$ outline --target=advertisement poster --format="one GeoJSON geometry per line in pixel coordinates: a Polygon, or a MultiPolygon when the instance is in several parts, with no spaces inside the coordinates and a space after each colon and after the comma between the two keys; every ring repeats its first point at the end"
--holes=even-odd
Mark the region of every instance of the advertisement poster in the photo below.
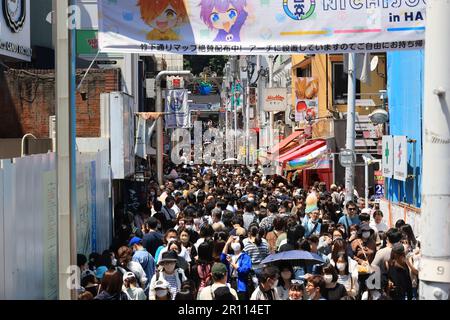
{"type": "Polygon", "coordinates": [[[313,120],[317,117],[318,113],[318,100],[319,84],[317,79],[309,77],[301,77],[294,79],[295,84],[294,88],[296,100],[295,113],[295,121],[300,122],[309,121],[313,120]]]}
{"type": "Polygon", "coordinates": [[[394,1],[290,0],[162,0],[155,1],[143,0],[99,0],[99,42],[102,52],[142,52],[155,53],[168,52],[182,54],[266,54],[330,53],[384,51],[419,48],[423,47],[426,21],[425,0],[394,1]]]}

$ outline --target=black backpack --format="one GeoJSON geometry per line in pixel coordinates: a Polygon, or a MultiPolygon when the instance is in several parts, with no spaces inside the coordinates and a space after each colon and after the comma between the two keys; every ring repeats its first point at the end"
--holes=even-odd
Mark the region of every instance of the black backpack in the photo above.
{"type": "Polygon", "coordinates": [[[133,273],[135,276],[138,287],[144,289],[141,284],[140,279],[135,273],[126,266],[125,267],[121,266],[118,266],[116,269],[122,273],[122,275],[124,275],[129,272],[133,273]]]}

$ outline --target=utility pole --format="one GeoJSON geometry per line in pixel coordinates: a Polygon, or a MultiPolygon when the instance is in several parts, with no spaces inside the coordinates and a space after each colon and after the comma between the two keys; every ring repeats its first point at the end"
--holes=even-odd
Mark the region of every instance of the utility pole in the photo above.
{"type": "MultiPolygon", "coordinates": [[[[158,117],[157,122],[156,130],[157,138],[157,148],[156,152],[157,168],[157,176],[158,182],[161,186],[163,183],[163,154],[164,150],[163,146],[164,142],[163,135],[163,121],[162,117],[158,117]]],[[[193,77],[190,71],[162,71],[157,74],[155,81],[156,83],[156,112],[163,112],[162,100],[162,96],[161,81],[163,77],[170,76],[188,76],[193,77]]]]}
{"type": "Polygon", "coordinates": [[[448,36],[450,32],[450,22],[448,18],[450,11],[450,1],[446,0],[427,1],[427,20],[425,40],[425,67],[424,110],[428,111],[423,113],[423,157],[421,227],[421,264],[419,272],[420,286],[419,284],[420,300],[448,300],[450,291],[450,222],[448,218],[450,203],[450,184],[448,180],[450,173],[450,150],[448,142],[450,141],[449,115],[450,111],[450,61],[448,57],[450,53],[450,40],[448,36]]]}
{"type": "MultiPolygon", "coordinates": [[[[346,140],[346,149],[350,151],[354,152],[355,146],[355,110],[356,88],[356,80],[355,67],[356,53],[350,53],[348,63],[348,76],[347,117],[346,140]]],[[[345,197],[345,202],[353,200],[354,194],[354,173],[355,167],[353,162],[352,165],[345,168],[345,188],[346,192],[345,197]]]]}
{"type": "Polygon", "coordinates": [[[69,0],[53,0],[53,7],[54,17],[53,32],[55,51],[56,118],[56,146],[58,214],[58,300],[67,300],[76,299],[73,280],[77,281],[79,275],[75,274],[75,280],[71,276],[71,266],[76,266],[76,225],[75,221],[76,205],[76,136],[75,131],[76,127],[75,108],[75,47],[74,26],[70,26],[74,29],[69,33],[68,16],[69,0]]]}
{"type": "MultiPolygon", "coordinates": [[[[274,114],[273,112],[269,112],[269,125],[268,136],[269,146],[273,146],[274,142],[274,114]]],[[[274,60],[274,56],[270,54],[269,59],[269,88],[273,88],[273,76],[274,60]]]]}

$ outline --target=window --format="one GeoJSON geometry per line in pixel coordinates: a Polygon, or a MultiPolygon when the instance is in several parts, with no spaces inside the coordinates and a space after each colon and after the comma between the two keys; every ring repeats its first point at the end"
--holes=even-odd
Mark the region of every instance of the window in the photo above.
{"type": "Polygon", "coordinates": [[[311,68],[311,64],[309,64],[303,68],[296,68],[297,78],[302,77],[311,77],[312,75],[311,68]]]}
{"type": "MultiPolygon", "coordinates": [[[[332,81],[333,99],[333,105],[343,104],[347,103],[348,79],[348,75],[343,69],[344,66],[342,62],[332,62],[332,77],[333,83],[332,81]]],[[[360,80],[356,79],[356,92],[357,98],[360,94],[361,90],[361,85],[360,80]]]]}

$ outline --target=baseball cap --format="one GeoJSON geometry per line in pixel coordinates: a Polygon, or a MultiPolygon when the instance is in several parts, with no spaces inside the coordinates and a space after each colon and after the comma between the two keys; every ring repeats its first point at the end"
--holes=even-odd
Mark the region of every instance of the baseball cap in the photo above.
{"type": "Polygon", "coordinates": [[[215,263],[212,268],[211,271],[212,274],[222,275],[227,274],[227,269],[225,265],[226,264],[220,263],[215,263]]]}
{"type": "Polygon", "coordinates": [[[160,289],[169,289],[170,287],[169,283],[165,280],[163,279],[158,280],[155,284],[155,290],[160,289]]]}
{"type": "Polygon", "coordinates": [[[96,278],[101,279],[102,279],[105,273],[108,269],[106,266],[101,266],[96,269],[96,278]]]}
{"type": "Polygon", "coordinates": [[[141,243],[142,239],[138,237],[134,237],[130,240],[129,245],[130,246],[134,246],[132,245],[137,244],[141,243]]]}
{"type": "Polygon", "coordinates": [[[134,273],[132,272],[126,272],[123,277],[123,281],[133,278],[135,278],[136,277],[134,273]]]}

